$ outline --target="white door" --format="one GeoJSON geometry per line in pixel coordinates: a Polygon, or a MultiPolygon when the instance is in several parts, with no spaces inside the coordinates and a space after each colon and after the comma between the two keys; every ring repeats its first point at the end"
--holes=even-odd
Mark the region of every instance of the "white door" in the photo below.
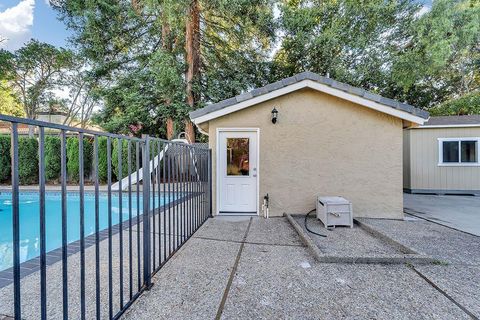
{"type": "Polygon", "coordinates": [[[217,170],[219,193],[219,214],[257,214],[257,153],[257,131],[219,131],[218,139],[218,147],[217,170]]]}

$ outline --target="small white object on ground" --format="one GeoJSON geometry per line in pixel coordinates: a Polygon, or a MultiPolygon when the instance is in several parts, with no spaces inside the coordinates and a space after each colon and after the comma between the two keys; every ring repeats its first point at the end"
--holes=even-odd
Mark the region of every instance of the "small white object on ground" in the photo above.
{"type": "Polygon", "coordinates": [[[309,262],[303,262],[299,265],[303,268],[306,269],[311,268],[311,264],[310,266],[309,262]]]}

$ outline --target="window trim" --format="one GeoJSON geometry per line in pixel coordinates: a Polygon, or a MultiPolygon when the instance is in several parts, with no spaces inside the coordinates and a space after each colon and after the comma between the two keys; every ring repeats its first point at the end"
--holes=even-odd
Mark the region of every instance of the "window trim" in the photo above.
{"type": "Polygon", "coordinates": [[[438,138],[438,166],[465,167],[480,166],[480,153],[479,155],[480,147],[480,137],[454,137],[452,138],[438,138]],[[463,141],[476,141],[476,152],[477,162],[461,162],[461,145],[459,145],[459,162],[443,162],[443,142],[448,142],[451,141],[455,141],[459,143],[459,144],[463,141]]]}

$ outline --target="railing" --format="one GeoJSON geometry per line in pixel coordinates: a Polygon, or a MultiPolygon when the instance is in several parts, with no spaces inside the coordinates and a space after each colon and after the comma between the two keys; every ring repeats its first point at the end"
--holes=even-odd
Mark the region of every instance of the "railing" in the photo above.
{"type": "Polygon", "coordinates": [[[138,138],[87,130],[33,120],[0,115],[0,122],[11,123],[11,180],[0,186],[0,198],[11,210],[0,211],[4,221],[11,219],[11,223],[0,227],[11,232],[11,238],[0,236],[0,315],[13,315],[15,319],[30,318],[117,319],[146,290],[152,286],[152,277],[193,234],[211,214],[211,153],[207,148],[179,143],[145,136],[138,138]],[[19,163],[23,155],[19,149],[19,125],[38,128],[32,131],[38,144],[38,184],[20,187],[19,163]],[[45,141],[47,134],[60,137],[60,165],[59,186],[46,184],[46,164],[51,168],[50,158],[46,159],[45,141]],[[69,150],[70,139],[75,139],[78,151],[78,183],[68,185],[76,157],[69,150]],[[106,158],[106,182],[101,184],[99,172],[105,167],[106,158]],[[114,168],[117,173],[118,189],[112,190],[114,168]],[[93,144],[92,157],[85,153],[87,144],[93,144]],[[86,166],[92,166],[92,173],[87,177],[86,166]],[[157,165],[149,171],[152,159],[157,165]],[[100,142],[106,139],[106,151],[100,142]],[[140,182],[132,185],[132,178],[140,182]],[[116,145],[117,153],[113,154],[116,145]]]}

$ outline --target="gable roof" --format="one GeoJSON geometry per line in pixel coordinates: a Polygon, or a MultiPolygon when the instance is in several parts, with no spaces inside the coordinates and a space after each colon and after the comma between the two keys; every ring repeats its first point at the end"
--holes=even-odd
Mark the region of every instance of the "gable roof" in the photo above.
{"type": "Polygon", "coordinates": [[[219,102],[212,104],[200,109],[190,112],[190,118],[195,124],[199,124],[274,98],[304,88],[310,88],[351,101],[358,104],[395,116],[399,118],[419,124],[423,124],[429,117],[429,113],[425,111],[403,103],[370,92],[311,72],[304,72],[294,76],[284,79],[219,102]]]}
{"type": "Polygon", "coordinates": [[[425,128],[426,127],[480,127],[480,115],[462,115],[458,116],[440,116],[430,117],[428,121],[424,123],[421,127],[425,128]]]}

